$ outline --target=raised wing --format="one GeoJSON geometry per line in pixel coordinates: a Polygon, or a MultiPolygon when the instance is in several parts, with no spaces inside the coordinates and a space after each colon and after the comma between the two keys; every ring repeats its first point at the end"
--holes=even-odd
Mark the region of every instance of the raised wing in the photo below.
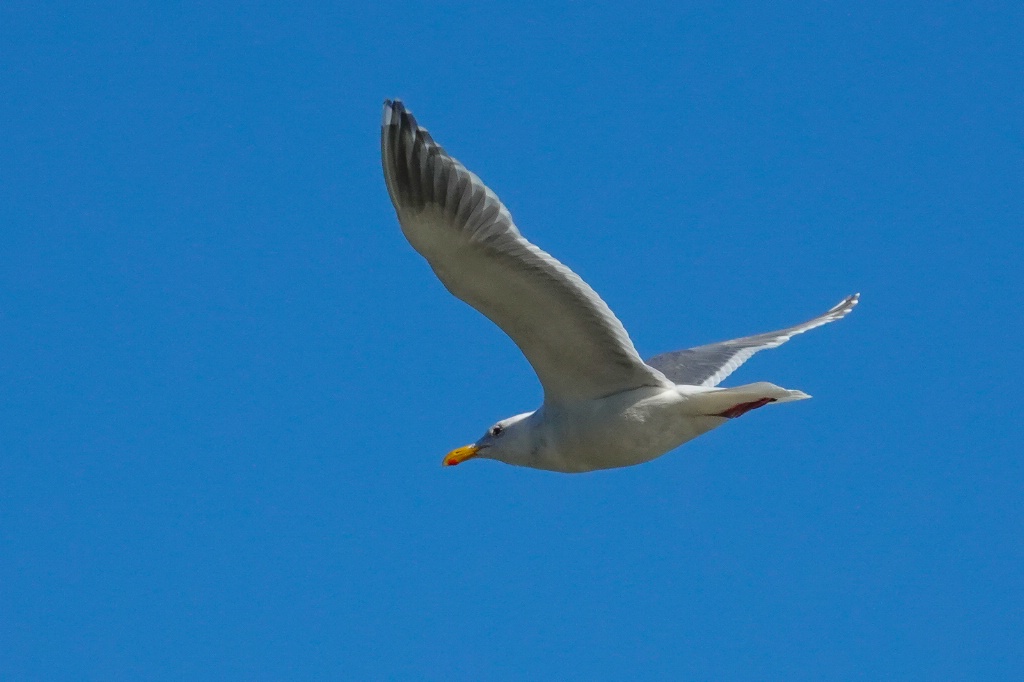
{"type": "Polygon", "coordinates": [[[446,288],[494,322],[515,342],[532,365],[544,389],[546,402],[559,402],[594,399],[641,386],[671,386],[661,373],[642,362],[620,321],[594,291],[571,270],[521,236],[505,206],[483,182],[437,145],[398,100],[384,103],[382,127],[382,160],[386,184],[404,233],[410,243],[425,258],[446,288]]]}
{"type": "Polygon", "coordinates": [[[842,318],[852,310],[859,300],[859,293],[846,298],[824,314],[804,323],[781,330],[658,355],[647,360],[647,364],[661,371],[667,378],[679,384],[713,387],[721,382],[754,354],[765,349],[778,347],[796,335],[842,318]]]}

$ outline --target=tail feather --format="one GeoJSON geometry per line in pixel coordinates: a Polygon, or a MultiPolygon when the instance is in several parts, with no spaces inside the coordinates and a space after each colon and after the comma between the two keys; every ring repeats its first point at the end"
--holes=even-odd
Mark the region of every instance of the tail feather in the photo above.
{"type": "Polygon", "coordinates": [[[724,389],[715,389],[692,396],[699,415],[735,418],[749,411],[770,403],[778,403],[791,402],[810,398],[811,396],[801,391],[786,389],[767,382],[758,382],[737,387],[724,389]]]}

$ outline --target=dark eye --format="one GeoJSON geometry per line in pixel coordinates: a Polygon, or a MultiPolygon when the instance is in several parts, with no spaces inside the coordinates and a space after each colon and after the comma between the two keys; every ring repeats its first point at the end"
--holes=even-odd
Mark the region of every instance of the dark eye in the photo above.
{"type": "Polygon", "coordinates": [[[489,432],[491,437],[497,437],[502,433],[503,429],[502,425],[494,425],[489,432]]]}

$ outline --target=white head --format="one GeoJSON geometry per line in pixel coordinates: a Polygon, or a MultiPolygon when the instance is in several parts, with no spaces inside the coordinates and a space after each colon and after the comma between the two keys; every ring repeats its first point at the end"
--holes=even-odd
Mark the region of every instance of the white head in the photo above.
{"type": "Polygon", "coordinates": [[[443,460],[443,466],[453,466],[474,457],[493,459],[510,464],[525,465],[536,457],[541,444],[538,433],[534,427],[534,420],[528,419],[535,413],[529,412],[504,419],[494,424],[476,443],[458,448],[449,453],[443,460]]]}

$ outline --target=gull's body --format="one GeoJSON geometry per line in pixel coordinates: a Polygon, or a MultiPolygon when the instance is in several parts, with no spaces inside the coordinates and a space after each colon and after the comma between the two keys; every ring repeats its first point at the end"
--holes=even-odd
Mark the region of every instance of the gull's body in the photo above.
{"type": "Polygon", "coordinates": [[[385,101],[382,128],[382,159],[386,183],[405,237],[426,260],[449,291],[483,313],[507,333],[528,358],[544,388],[544,403],[538,410],[497,422],[480,441],[449,453],[444,464],[456,464],[476,456],[518,465],[563,472],[579,472],[627,466],[649,461],[743,413],[771,402],[786,402],[808,398],[806,394],[763,382],[727,389],[716,385],[758,350],[779,346],[794,335],[843,317],[857,304],[856,294],[814,320],[778,331],[656,356],[643,362],[622,325],[598,295],[571,270],[523,238],[495,194],[432,140],[400,102],[385,101]]]}
{"type": "Polygon", "coordinates": [[[566,472],[580,472],[634,465],[651,460],[725,422],[727,418],[701,414],[700,401],[690,399],[710,389],[674,385],[669,387],[642,387],[617,393],[600,400],[560,404],[547,403],[524,419],[523,425],[529,425],[533,443],[522,451],[524,456],[514,463],[535,468],[566,472]]]}

